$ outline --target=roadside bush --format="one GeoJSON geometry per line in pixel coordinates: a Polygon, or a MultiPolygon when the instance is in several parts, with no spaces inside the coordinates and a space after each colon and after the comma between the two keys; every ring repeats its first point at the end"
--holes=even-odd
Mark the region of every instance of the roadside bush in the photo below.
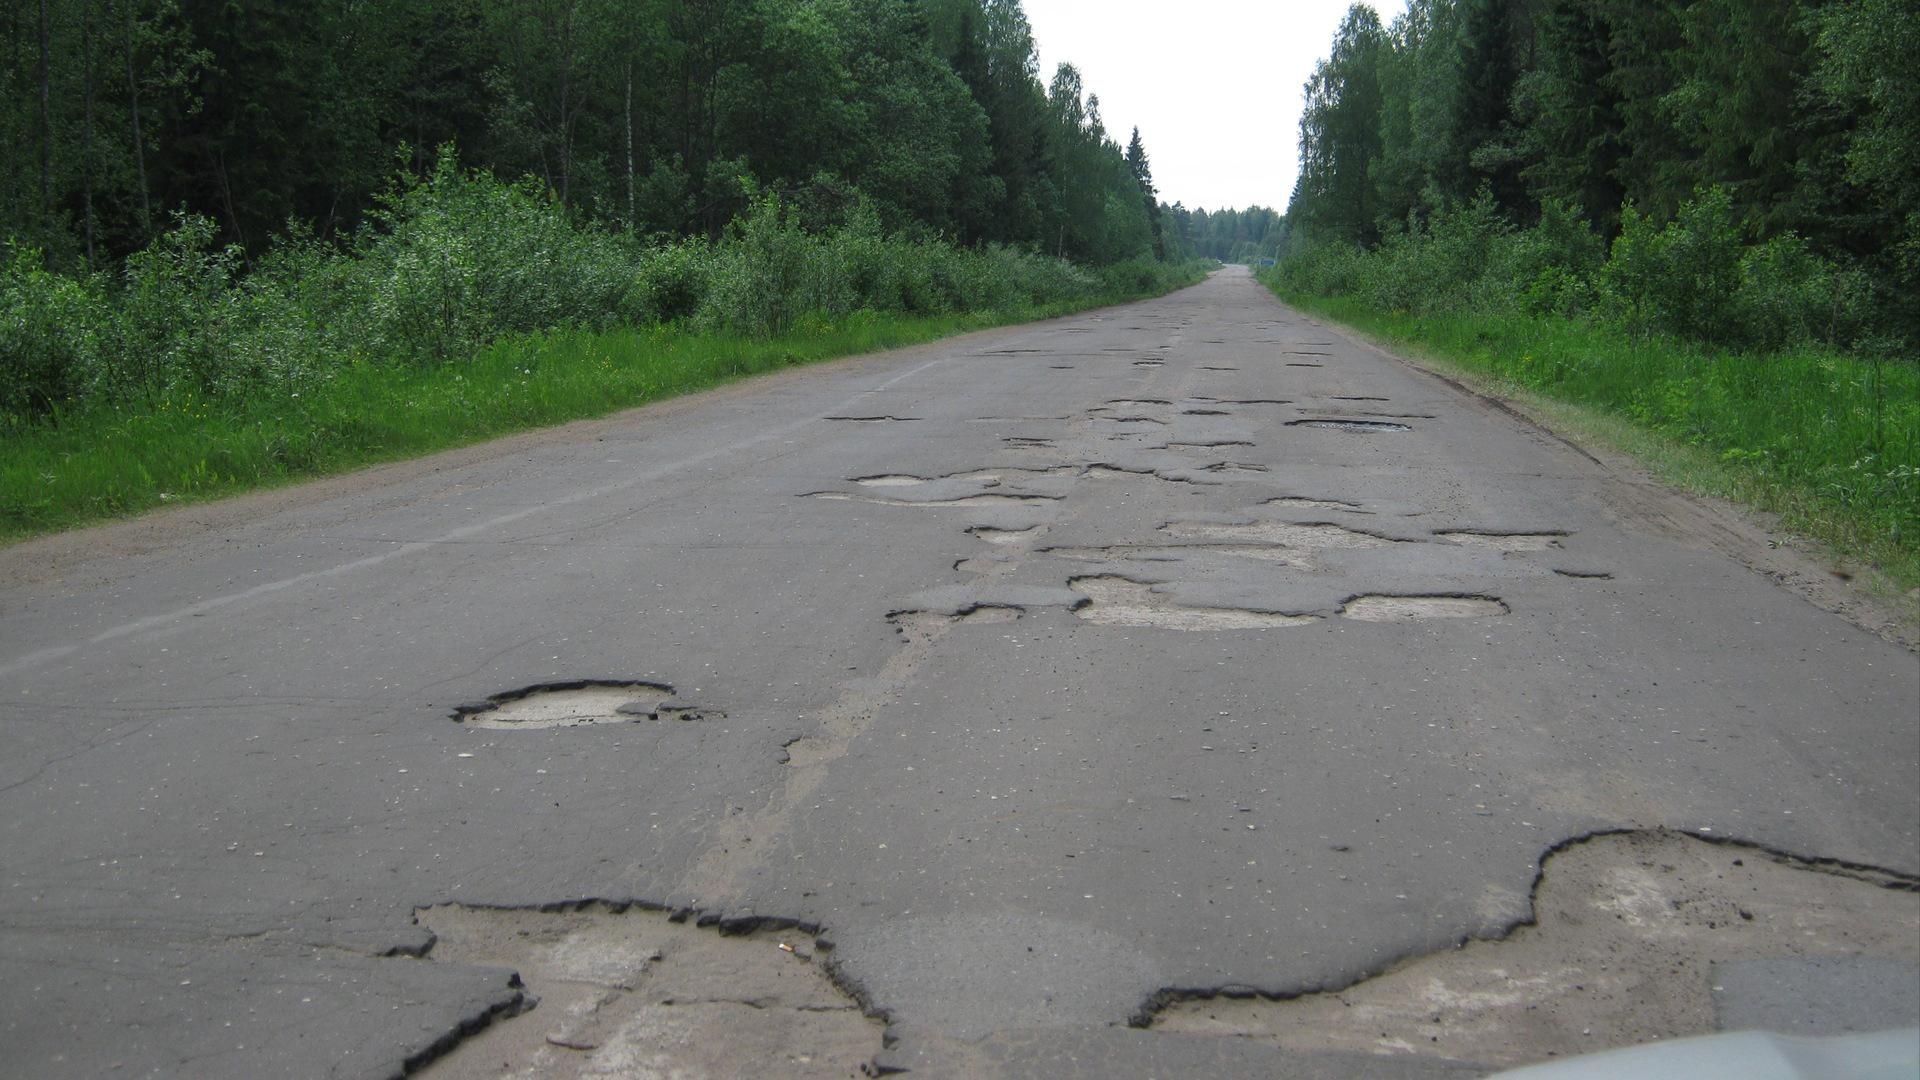
{"type": "Polygon", "coordinates": [[[570,325],[605,326],[620,309],[632,286],[634,260],[615,238],[594,229],[580,227],[531,180],[509,185],[484,172],[464,172],[450,146],[442,148],[434,171],[423,179],[405,179],[386,193],[373,217],[380,232],[364,251],[373,266],[385,269],[371,303],[378,335],[394,350],[417,359],[443,360],[468,353],[500,333],[570,325]]]}
{"type": "Polygon", "coordinates": [[[689,239],[652,248],[638,256],[631,282],[621,304],[622,314],[637,324],[678,322],[692,318],[704,302],[709,288],[712,271],[710,246],[703,241],[689,239]]]}
{"type": "Polygon", "coordinates": [[[179,390],[215,395],[237,383],[228,369],[225,348],[234,313],[234,279],[244,260],[237,246],[215,247],[216,225],[204,216],[177,214],[174,227],[126,261],[124,289],[118,298],[118,331],[96,354],[99,363],[88,375],[88,389],[99,395],[120,398],[179,390]]]}
{"type": "Polygon", "coordinates": [[[77,280],[45,271],[41,251],[25,247],[11,247],[0,269],[0,413],[21,417],[42,416],[51,412],[75,392],[77,381],[96,365],[102,327],[111,319],[97,277],[77,280]]]}
{"type": "Polygon", "coordinates": [[[1790,232],[1745,251],[1738,265],[1739,287],[1732,301],[1743,342],[1759,348],[1773,350],[1820,340],[1834,340],[1855,321],[1842,278],[1831,264],[1812,253],[1804,240],[1790,232]]]}
{"type": "Polygon", "coordinates": [[[1732,298],[1740,285],[1743,248],[1728,191],[1719,186],[1700,189],[1664,228],[1656,229],[1651,221],[1629,206],[1622,209],[1622,229],[1601,272],[1601,293],[1606,312],[1629,327],[1641,331],[1663,331],[1681,337],[1710,342],[1738,341],[1738,320],[1732,298]]]}

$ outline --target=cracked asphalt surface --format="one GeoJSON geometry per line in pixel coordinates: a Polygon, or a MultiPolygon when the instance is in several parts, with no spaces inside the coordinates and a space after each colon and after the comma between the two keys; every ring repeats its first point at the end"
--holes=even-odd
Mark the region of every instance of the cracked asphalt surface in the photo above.
{"type": "Polygon", "coordinates": [[[0,559],[0,1075],[392,1076],[418,1069],[531,1002],[511,969],[442,958],[417,911],[633,903],[732,928],[815,932],[836,985],[887,1022],[874,1065],[926,1073],[1138,1075],[1190,1071],[1399,1076],[1474,1074],[1473,1061],[1361,1054],[1130,1029],[1170,1001],[1225,992],[1288,996],[1347,987],[1397,963],[1525,923],[1543,858],[1565,841],[1612,830],[1669,830],[1874,869],[1909,888],[1920,867],[1920,660],[1729,556],[1765,543],[1748,524],[1679,498],[1279,304],[1239,269],[1165,298],[802,370],[663,405],[354,476],[20,545],[0,559]],[[646,685],[647,703],[607,722],[462,724],[459,708],[545,685],[646,685]]]}

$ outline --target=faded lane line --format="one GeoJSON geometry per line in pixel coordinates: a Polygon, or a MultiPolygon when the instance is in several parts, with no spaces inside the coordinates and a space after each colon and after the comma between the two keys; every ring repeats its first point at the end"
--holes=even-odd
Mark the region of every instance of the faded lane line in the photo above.
{"type": "Polygon", "coordinates": [[[857,404],[860,399],[950,361],[953,357],[941,357],[900,373],[820,413],[762,433],[751,438],[721,446],[637,474],[460,527],[433,538],[405,543],[392,549],[328,568],[299,574],[117,625],[82,641],[39,649],[0,663],[0,676],[8,676],[110,641],[147,631],[180,619],[196,616],[315,581],[348,575],[406,556],[463,540],[560,507],[589,502],[641,484],[658,480],[686,468],[785,436],[857,404]]]}

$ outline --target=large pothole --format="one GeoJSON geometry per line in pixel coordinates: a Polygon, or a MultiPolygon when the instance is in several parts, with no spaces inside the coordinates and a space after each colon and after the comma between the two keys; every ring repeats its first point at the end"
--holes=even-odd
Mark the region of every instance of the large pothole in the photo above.
{"type": "Polygon", "coordinates": [[[1174,522],[1164,526],[1164,530],[1177,537],[1207,540],[1267,543],[1301,548],[1362,549],[1384,547],[1399,541],[1330,523],[1294,523],[1270,521],[1256,521],[1248,523],[1226,524],[1203,522],[1174,522]]]}
{"type": "Polygon", "coordinates": [[[883,1027],[833,984],[822,968],[814,935],[791,927],[724,934],[656,912],[594,903],[553,911],[439,906],[421,910],[417,918],[436,934],[432,961],[513,969],[538,1003],[529,1011],[497,1021],[427,1067],[423,1075],[451,1080],[503,1077],[677,1077],[722,1076],[844,1077],[860,1075],[882,1047],[883,1027]]]}
{"type": "Polygon", "coordinates": [[[647,682],[608,680],[580,680],[536,685],[489,697],[486,701],[456,706],[451,718],[468,727],[501,730],[527,730],[667,720],[689,721],[707,718],[714,714],[677,699],[671,686],[647,682]]]}
{"type": "Polygon", "coordinates": [[[1154,590],[1154,586],[1112,574],[1072,578],[1068,583],[1069,588],[1087,597],[1087,602],[1073,609],[1079,618],[1096,624],[1150,627],[1188,631],[1212,631],[1264,629],[1304,625],[1318,620],[1316,616],[1234,607],[1203,607],[1180,604],[1154,590]]]}
{"type": "Polygon", "coordinates": [[[1402,622],[1431,619],[1489,617],[1508,614],[1510,609],[1503,601],[1489,597],[1473,595],[1391,595],[1374,594],[1355,597],[1342,607],[1341,614],[1348,619],[1373,622],[1402,622]]]}
{"type": "Polygon", "coordinates": [[[1412,430],[1410,426],[1396,422],[1339,418],[1311,418],[1291,421],[1286,426],[1329,429],[1360,433],[1405,432],[1412,430]]]}
{"type": "MultiPolygon", "coordinates": [[[[1794,1008],[1830,1015],[1827,1033],[1911,1025],[1910,989],[1920,970],[1920,900],[1912,880],[1811,864],[1740,845],[1711,843],[1665,831],[1610,834],[1572,844],[1545,859],[1533,898],[1533,922],[1496,941],[1469,941],[1462,948],[1416,958],[1340,991],[1276,1000],[1256,997],[1187,999],[1162,1007],[1151,1024],[1156,1030],[1253,1038],[1296,1051],[1353,1051],[1387,1055],[1424,1055],[1502,1067],[1661,1039],[1750,1026],[1816,1032],[1733,1000],[1750,964],[1797,969],[1805,992],[1825,983],[1804,977],[1814,961],[1853,966],[1852,1000],[1795,1001],[1794,1008]]],[[[1791,1002],[1795,985],[1778,987],[1791,1002]]]]}
{"type": "Polygon", "coordinates": [[[1563,531],[1519,532],[1506,532],[1471,530],[1453,530],[1434,533],[1437,537],[1466,546],[1488,548],[1505,552],[1521,552],[1542,551],[1562,547],[1567,533],[1563,531]]]}

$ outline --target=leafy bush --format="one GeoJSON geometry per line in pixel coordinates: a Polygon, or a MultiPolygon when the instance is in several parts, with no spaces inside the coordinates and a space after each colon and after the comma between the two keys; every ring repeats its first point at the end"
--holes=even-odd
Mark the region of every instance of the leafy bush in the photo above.
{"type": "Polygon", "coordinates": [[[693,317],[706,299],[712,274],[710,247],[702,241],[686,240],[659,246],[644,253],[637,260],[632,281],[622,301],[621,310],[628,319],[637,324],[678,322],[693,317]]]}
{"type": "Polygon", "coordinates": [[[24,247],[12,247],[0,269],[0,412],[21,417],[47,415],[74,392],[77,374],[96,366],[100,329],[110,319],[96,278],[76,280],[45,271],[41,251],[24,247]]]}

